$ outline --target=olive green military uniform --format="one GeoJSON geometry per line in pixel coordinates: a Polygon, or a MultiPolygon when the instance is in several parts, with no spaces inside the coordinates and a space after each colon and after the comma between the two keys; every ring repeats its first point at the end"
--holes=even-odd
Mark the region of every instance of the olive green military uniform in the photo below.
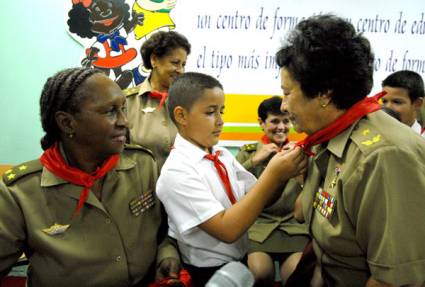
{"type": "Polygon", "coordinates": [[[397,286],[425,281],[425,230],[424,226],[425,210],[425,141],[408,127],[398,122],[391,120],[389,116],[380,110],[368,115],[328,142],[326,146],[317,146],[316,155],[310,160],[308,172],[302,195],[303,211],[313,239],[313,246],[328,286],[364,286],[369,277],[397,286]]]}
{"type": "Polygon", "coordinates": [[[0,274],[6,274],[24,251],[29,260],[28,286],[133,286],[137,283],[147,286],[141,280],[153,281],[153,273],[156,267],[155,263],[167,257],[177,257],[176,249],[164,240],[166,233],[166,222],[160,222],[163,210],[154,190],[158,172],[156,164],[150,152],[137,146],[127,146],[122,154],[117,166],[106,175],[103,182],[101,203],[91,192],[79,215],[72,217],[83,187],[71,184],[56,176],[43,167],[40,162],[36,160],[19,165],[6,172],[0,184],[0,274]],[[158,241],[162,241],[161,245],[157,248],[158,241]]]}
{"type": "Polygon", "coordinates": [[[164,105],[164,106],[157,110],[160,101],[159,99],[153,98],[148,95],[152,88],[147,78],[143,83],[136,87],[123,90],[127,97],[127,105],[130,136],[130,143],[138,144],[146,147],[152,151],[157,161],[159,168],[161,168],[169,154],[175,138],[177,130],[168,113],[167,104],[167,100],[164,105]]]}
{"type": "MultiPolygon", "coordinates": [[[[279,199],[270,206],[265,208],[248,232],[250,243],[250,252],[257,251],[280,253],[289,253],[301,251],[309,240],[307,228],[305,224],[301,224],[296,221],[293,215],[295,201],[301,190],[301,186],[296,181],[291,179],[287,184],[279,199]]],[[[257,150],[264,144],[261,142],[249,144],[244,145],[236,156],[236,158],[244,167],[258,178],[264,170],[269,160],[264,161],[262,164],[255,166],[252,165],[252,158],[257,150]]]]}

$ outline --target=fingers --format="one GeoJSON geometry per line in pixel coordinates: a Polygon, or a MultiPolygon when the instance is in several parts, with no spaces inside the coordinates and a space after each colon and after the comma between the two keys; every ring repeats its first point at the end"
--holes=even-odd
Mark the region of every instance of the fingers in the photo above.
{"type": "Polygon", "coordinates": [[[157,270],[156,275],[157,280],[161,280],[161,279],[169,277],[170,278],[178,278],[178,275],[180,268],[179,262],[174,258],[165,258],[165,259],[161,261],[159,265],[157,270]]]}

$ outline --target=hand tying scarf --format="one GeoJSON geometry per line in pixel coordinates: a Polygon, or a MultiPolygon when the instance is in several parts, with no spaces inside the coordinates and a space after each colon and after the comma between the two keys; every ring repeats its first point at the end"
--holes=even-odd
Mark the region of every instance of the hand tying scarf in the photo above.
{"type": "Polygon", "coordinates": [[[387,93],[383,91],[371,97],[367,97],[358,102],[350,108],[342,115],[329,125],[326,127],[308,136],[303,140],[297,142],[295,146],[300,146],[308,156],[313,156],[314,154],[311,150],[312,146],[325,142],[335,137],[341,133],[349,127],[356,121],[364,116],[381,108],[380,104],[377,101],[387,93]]]}
{"type": "Polygon", "coordinates": [[[89,190],[93,185],[96,180],[101,178],[113,168],[115,167],[120,157],[119,155],[113,155],[106,159],[100,168],[99,166],[94,173],[89,174],[77,168],[68,165],[64,160],[60,152],[58,143],[56,143],[44,151],[44,152],[40,158],[41,163],[52,173],[57,176],[76,185],[85,186],[81,193],[76,209],[73,216],[77,215],[87,199],[89,194],[89,190]]]}

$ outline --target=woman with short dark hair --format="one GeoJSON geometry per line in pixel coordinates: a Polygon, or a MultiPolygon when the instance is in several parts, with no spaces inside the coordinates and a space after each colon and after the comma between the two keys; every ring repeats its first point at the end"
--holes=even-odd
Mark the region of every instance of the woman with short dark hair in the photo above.
{"type": "Polygon", "coordinates": [[[289,111],[295,130],[309,135],[304,141],[298,143],[311,158],[301,197],[301,208],[295,210],[297,218],[305,220],[309,227],[324,282],[328,286],[396,286],[411,284],[422,284],[425,280],[425,253],[423,219],[425,215],[425,144],[421,138],[382,111],[377,100],[382,94],[372,97],[367,97],[372,86],[373,66],[373,54],[368,40],[356,31],[352,24],[341,18],[331,15],[319,15],[301,21],[290,35],[287,42],[276,54],[284,96],[282,108],[289,111]]]}

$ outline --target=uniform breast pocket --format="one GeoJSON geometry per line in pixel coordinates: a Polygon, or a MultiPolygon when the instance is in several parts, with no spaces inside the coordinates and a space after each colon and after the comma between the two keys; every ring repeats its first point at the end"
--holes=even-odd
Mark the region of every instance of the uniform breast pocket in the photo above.
{"type": "Polygon", "coordinates": [[[135,216],[139,216],[143,213],[146,212],[155,206],[156,202],[157,201],[154,193],[152,189],[148,191],[144,192],[131,200],[129,204],[129,206],[131,213],[135,216]]]}

